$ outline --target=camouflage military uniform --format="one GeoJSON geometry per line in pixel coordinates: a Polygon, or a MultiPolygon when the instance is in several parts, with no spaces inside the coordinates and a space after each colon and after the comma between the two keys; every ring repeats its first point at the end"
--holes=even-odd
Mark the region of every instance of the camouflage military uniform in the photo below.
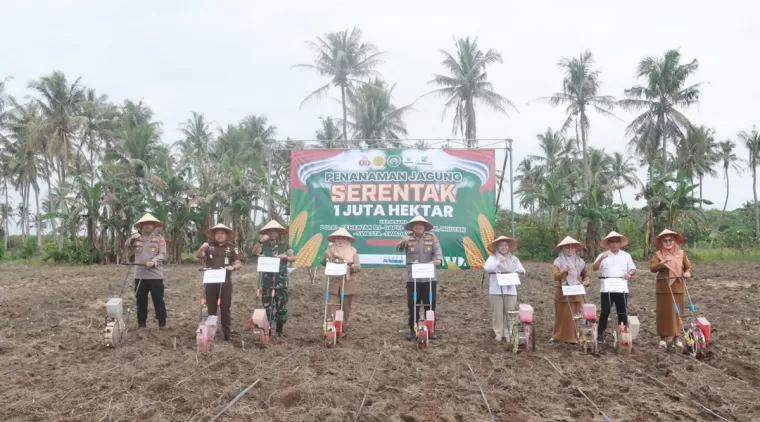
{"type": "MultiPolygon", "coordinates": [[[[287,321],[288,285],[288,261],[285,259],[280,259],[279,273],[262,273],[262,301],[266,310],[270,324],[276,321],[280,326],[287,321]],[[272,303],[272,288],[275,292],[274,303],[272,303]]],[[[271,257],[276,257],[282,254],[288,255],[293,253],[290,246],[285,239],[277,241],[274,245],[269,241],[263,242],[260,256],[271,257]]]]}
{"type": "Polygon", "coordinates": [[[150,292],[159,326],[164,328],[167,318],[164,300],[164,286],[163,282],[164,274],[162,265],[167,256],[165,239],[159,234],[153,234],[146,236],[141,236],[136,239],[131,237],[126,240],[125,247],[135,250],[135,264],[144,264],[150,261],[155,265],[150,269],[141,265],[135,268],[135,286],[137,301],[137,319],[139,327],[146,327],[146,323],[148,311],[148,293],[150,292]]]}

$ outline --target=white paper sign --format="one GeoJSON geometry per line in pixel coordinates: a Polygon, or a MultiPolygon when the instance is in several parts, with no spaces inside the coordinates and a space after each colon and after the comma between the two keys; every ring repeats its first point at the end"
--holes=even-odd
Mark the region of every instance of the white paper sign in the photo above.
{"type": "Polygon", "coordinates": [[[347,272],[347,263],[338,263],[326,262],[325,275],[330,276],[344,276],[347,272]]]}
{"type": "Polygon", "coordinates": [[[519,277],[517,273],[500,273],[496,274],[497,278],[497,282],[499,286],[505,286],[520,285],[520,281],[519,277]]]}
{"type": "Polygon", "coordinates": [[[605,285],[606,291],[610,293],[628,293],[628,288],[626,280],[622,278],[607,278],[603,280],[605,285]]]}
{"type": "Polygon", "coordinates": [[[226,274],[226,269],[216,269],[212,270],[206,270],[204,273],[203,284],[216,284],[225,282],[226,274]]]}
{"type": "Polygon", "coordinates": [[[420,264],[412,264],[412,278],[417,279],[431,279],[435,277],[435,269],[433,263],[424,263],[420,264]]]}
{"type": "Polygon", "coordinates": [[[276,257],[266,257],[260,256],[258,259],[257,270],[258,272],[271,273],[279,273],[280,269],[280,258],[276,257]]]}
{"type": "Polygon", "coordinates": [[[579,285],[563,285],[562,288],[563,295],[566,296],[585,295],[585,289],[583,285],[581,284],[577,284],[579,285]]]}

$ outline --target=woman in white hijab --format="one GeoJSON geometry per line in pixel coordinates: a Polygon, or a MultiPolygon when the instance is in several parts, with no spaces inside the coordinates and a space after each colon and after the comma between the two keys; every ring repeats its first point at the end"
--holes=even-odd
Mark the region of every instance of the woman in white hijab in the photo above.
{"type": "Polygon", "coordinates": [[[517,286],[499,286],[497,279],[497,273],[514,273],[525,274],[525,270],[517,257],[512,254],[519,248],[519,242],[515,239],[504,236],[500,236],[487,247],[492,253],[484,265],[484,271],[490,273],[489,297],[492,309],[492,327],[497,341],[509,338],[515,322],[509,318],[507,312],[517,310],[517,286]]]}

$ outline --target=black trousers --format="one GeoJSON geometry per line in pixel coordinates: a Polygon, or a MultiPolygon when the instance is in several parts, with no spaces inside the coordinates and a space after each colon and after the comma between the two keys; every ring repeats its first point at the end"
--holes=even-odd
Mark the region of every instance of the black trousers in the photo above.
{"type": "Polygon", "coordinates": [[[135,286],[137,301],[137,315],[138,325],[142,327],[146,326],[148,310],[148,292],[151,295],[157,319],[160,326],[166,325],[166,310],[164,300],[164,290],[163,279],[135,279],[135,286]]]}
{"type": "Polygon", "coordinates": [[[228,278],[223,284],[205,284],[205,292],[208,315],[217,315],[218,310],[217,307],[221,309],[221,325],[224,334],[231,334],[231,307],[232,293],[233,291],[231,279],[228,278]],[[221,288],[221,299],[220,296],[220,286],[221,288]],[[220,302],[219,306],[217,304],[218,300],[220,302]]]}
{"type": "MultiPolygon", "coordinates": [[[[414,283],[407,282],[408,321],[409,329],[413,331],[415,322],[419,320],[419,309],[424,307],[424,310],[431,310],[435,311],[437,302],[437,281],[431,281],[433,282],[417,283],[417,303],[427,305],[420,307],[415,306],[414,295],[414,283]],[[433,302],[431,307],[429,294],[432,287],[432,294],[433,302]]],[[[437,325],[438,315],[436,314],[436,320],[434,326],[437,325]]],[[[424,318],[424,311],[422,315],[424,318]]]]}
{"type": "Polygon", "coordinates": [[[628,293],[601,293],[601,311],[600,320],[598,326],[598,334],[601,336],[604,332],[607,326],[609,316],[611,312],[611,305],[614,304],[618,315],[618,324],[621,322],[628,326],[627,311],[627,307],[628,293]]]}

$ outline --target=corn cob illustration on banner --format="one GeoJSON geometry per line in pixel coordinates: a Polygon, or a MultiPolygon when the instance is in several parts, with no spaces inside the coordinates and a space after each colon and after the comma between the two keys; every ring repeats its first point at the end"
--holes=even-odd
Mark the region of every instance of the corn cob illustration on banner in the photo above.
{"type": "Polygon", "coordinates": [[[444,258],[441,269],[462,269],[481,268],[488,254],[487,245],[494,239],[496,183],[495,150],[409,149],[361,150],[355,149],[306,149],[291,151],[290,181],[291,185],[291,215],[295,216],[290,224],[289,239],[297,258],[296,266],[317,266],[327,246],[326,237],[341,227],[349,231],[356,241],[351,245],[356,248],[363,267],[405,267],[406,254],[395,249],[401,237],[410,233],[403,226],[416,215],[423,216],[434,225],[433,233],[440,243],[444,258]]]}

